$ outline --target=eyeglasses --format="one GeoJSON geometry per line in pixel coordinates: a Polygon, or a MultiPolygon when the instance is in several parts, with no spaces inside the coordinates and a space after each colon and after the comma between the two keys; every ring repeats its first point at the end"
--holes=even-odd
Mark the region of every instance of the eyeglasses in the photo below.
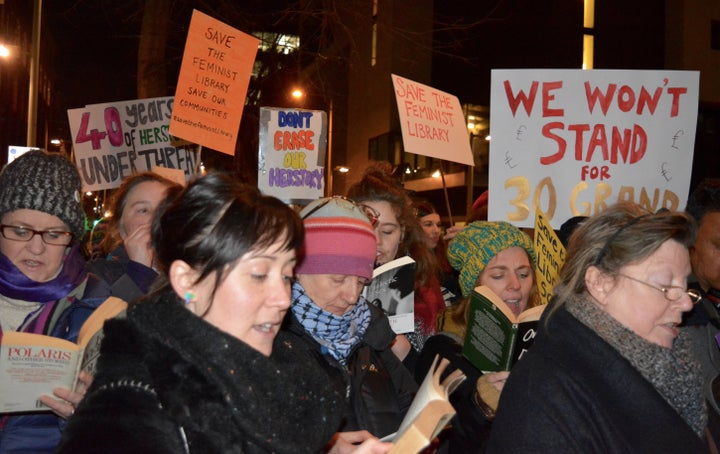
{"type": "Polygon", "coordinates": [[[306,219],[311,215],[319,210],[331,201],[333,201],[351,210],[354,209],[358,210],[367,217],[372,227],[375,227],[378,222],[380,215],[375,209],[367,205],[357,203],[343,196],[334,196],[330,197],[327,197],[306,213],[302,213],[302,219],[306,219]]]}
{"type": "Polygon", "coordinates": [[[2,224],[0,227],[3,237],[9,240],[23,242],[28,242],[36,235],[40,235],[43,242],[49,245],[68,246],[72,241],[74,236],[71,232],[55,230],[49,230],[39,231],[22,226],[6,225],[2,224]]]}
{"type": "Polygon", "coordinates": [[[702,299],[702,295],[695,289],[684,289],[678,286],[674,286],[658,287],[649,283],[621,273],[619,275],[626,278],[654,289],[662,292],[667,301],[674,302],[680,299],[683,295],[687,295],[689,297],[693,304],[697,304],[702,299]]]}

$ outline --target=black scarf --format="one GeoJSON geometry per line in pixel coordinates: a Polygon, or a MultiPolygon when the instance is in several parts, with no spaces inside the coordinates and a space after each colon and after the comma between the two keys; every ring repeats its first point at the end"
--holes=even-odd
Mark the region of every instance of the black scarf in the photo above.
{"type": "MultiPolygon", "coordinates": [[[[339,426],[338,408],[342,406],[342,397],[333,391],[326,373],[298,356],[289,340],[285,339],[282,332],[276,338],[272,355],[268,358],[246,344],[201,319],[186,309],[177,295],[170,291],[164,293],[159,299],[138,304],[128,315],[129,321],[175,350],[188,363],[197,367],[207,381],[220,393],[230,409],[227,414],[244,438],[271,452],[284,452],[317,451],[328,441],[339,426]]],[[[190,424],[203,424],[196,418],[186,423],[190,424]]]]}

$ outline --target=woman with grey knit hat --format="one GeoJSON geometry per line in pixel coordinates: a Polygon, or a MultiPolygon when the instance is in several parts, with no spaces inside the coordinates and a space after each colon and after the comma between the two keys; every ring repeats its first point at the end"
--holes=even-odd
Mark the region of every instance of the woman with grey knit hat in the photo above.
{"type": "MultiPolygon", "coordinates": [[[[0,174],[0,333],[14,331],[43,334],[75,341],[80,327],[93,310],[109,296],[109,289],[85,271],[85,260],[78,248],[85,229],[85,216],[80,201],[81,181],[75,166],[61,155],[50,154],[37,150],[28,152],[7,165],[0,174]]],[[[0,414],[0,452],[53,452],[60,439],[60,419],[69,416],[82,397],[84,387],[92,378],[86,375],[81,378],[82,384],[78,390],[57,389],[54,396],[37,396],[46,407],[40,413],[0,414]]]]}
{"type": "Polygon", "coordinates": [[[701,296],[686,285],[691,269],[688,248],[693,244],[696,232],[693,220],[685,213],[665,211],[652,214],[633,204],[617,204],[590,218],[573,233],[553,301],[544,313],[532,348],[514,367],[502,393],[486,452],[619,453],[690,453],[717,452],[717,440],[712,437],[716,424],[710,423],[703,393],[703,378],[692,351],[690,337],[678,328],[684,312],[690,311],[701,296]]]}

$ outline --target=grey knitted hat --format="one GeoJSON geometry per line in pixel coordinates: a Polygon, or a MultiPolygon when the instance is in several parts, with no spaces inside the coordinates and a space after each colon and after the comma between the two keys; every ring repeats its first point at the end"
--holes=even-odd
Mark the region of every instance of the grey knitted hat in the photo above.
{"type": "Polygon", "coordinates": [[[22,155],[6,166],[0,173],[0,220],[6,213],[20,209],[30,209],[44,212],[56,216],[68,225],[76,240],[81,239],[85,228],[85,215],[80,203],[81,179],[75,166],[63,156],[58,154],[51,154],[38,150],[33,150],[22,155]]]}

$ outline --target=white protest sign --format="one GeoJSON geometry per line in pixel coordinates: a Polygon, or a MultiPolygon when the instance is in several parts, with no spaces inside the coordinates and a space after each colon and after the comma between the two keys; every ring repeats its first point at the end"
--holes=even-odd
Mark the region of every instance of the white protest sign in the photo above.
{"type": "Polygon", "coordinates": [[[323,111],[315,111],[291,108],[260,107],[258,175],[258,187],[265,194],[274,196],[288,203],[314,200],[323,196],[324,184],[324,167],[318,164],[324,162],[327,145],[327,114],[323,111]]]}
{"type": "Polygon", "coordinates": [[[456,162],[470,166],[474,165],[468,130],[462,109],[457,97],[433,88],[396,75],[391,74],[397,103],[405,152],[456,162]]]}
{"type": "Polygon", "coordinates": [[[35,147],[13,146],[8,147],[8,159],[7,164],[11,163],[15,159],[19,157],[29,151],[34,150],[40,150],[39,148],[35,147]]]}
{"type": "Polygon", "coordinates": [[[663,207],[673,210],[684,208],[690,185],[699,92],[699,73],[694,71],[585,70],[493,70],[491,86],[491,131],[489,185],[489,219],[509,221],[520,227],[533,228],[536,208],[543,211],[555,230],[566,220],[577,215],[590,216],[619,201],[636,202],[653,211],[663,207]]]}
{"type": "Polygon", "coordinates": [[[182,170],[188,179],[195,171],[197,160],[197,153],[188,149],[175,147],[170,144],[171,137],[168,130],[173,103],[173,97],[162,97],[89,105],[83,108],[68,110],[68,116],[74,147],[75,161],[81,176],[84,190],[89,191],[114,188],[119,186],[124,178],[138,172],[149,171],[158,166],[182,170]]]}

